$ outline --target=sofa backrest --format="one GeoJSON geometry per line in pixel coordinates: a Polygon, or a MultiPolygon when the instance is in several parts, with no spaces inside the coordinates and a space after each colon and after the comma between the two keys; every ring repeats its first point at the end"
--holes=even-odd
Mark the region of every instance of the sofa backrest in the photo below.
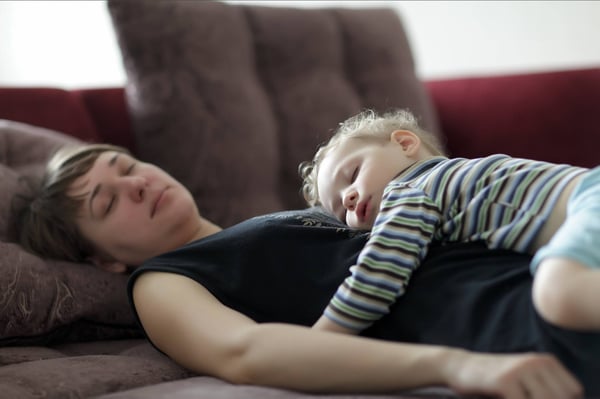
{"type": "Polygon", "coordinates": [[[437,131],[435,113],[422,83],[416,76],[412,54],[400,18],[393,9],[302,9],[237,5],[220,2],[189,1],[171,2],[147,1],[109,1],[108,6],[124,61],[128,82],[126,93],[136,136],[136,150],[141,158],[155,162],[189,188],[205,216],[225,227],[252,216],[279,210],[304,207],[305,203],[300,195],[299,162],[311,159],[318,145],[327,139],[340,122],[368,107],[383,112],[390,108],[409,108],[419,117],[424,127],[437,131]]]}
{"type": "Polygon", "coordinates": [[[471,158],[497,153],[558,163],[564,163],[587,167],[592,167],[600,164],[598,150],[600,143],[600,68],[582,68],[567,70],[459,78],[427,82],[427,88],[433,99],[449,155],[471,158]]]}
{"type": "Polygon", "coordinates": [[[318,144],[326,140],[339,121],[367,107],[383,110],[392,107],[407,107],[416,112],[425,126],[441,135],[451,156],[477,157],[495,153],[591,167],[600,163],[596,150],[600,145],[600,114],[595,109],[600,102],[600,68],[556,72],[455,79],[422,83],[415,74],[413,58],[399,17],[390,9],[296,9],[240,6],[214,2],[108,2],[123,55],[128,77],[127,88],[84,89],[71,91],[52,88],[0,88],[0,117],[50,128],[87,141],[104,141],[128,147],[143,160],[157,163],[189,187],[204,214],[224,227],[257,214],[305,206],[299,194],[298,162],[311,158],[318,144]],[[164,24],[164,15],[169,15],[170,24],[164,24]]]}

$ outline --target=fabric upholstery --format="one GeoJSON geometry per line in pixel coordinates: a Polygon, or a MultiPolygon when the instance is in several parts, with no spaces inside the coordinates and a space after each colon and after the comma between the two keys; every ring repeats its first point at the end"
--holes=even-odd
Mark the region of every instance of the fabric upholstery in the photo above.
{"type": "Polygon", "coordinates": [[[311,158],[318,144],[326,140],[339,122],[366,107],[382,111],[392,107],[409,108],[420,117],[425,127],[437,132],[435,115],[423,86],[415,76],[413,59],[400,21],[394,11],[387,9],[331,10],[277,8],[243,6],[214,2],[169,2],[109,1],[109,8],[121,50],[128,79],[127,96],[136,136],[136,150],[141,159],[152,160],[190,188],[205,216],[224,227],[258,214],[305,206],[299,191],[298,163],[311,158]]]}
{"type": "Polygon", "coordinates": [[[0,88],[0,119],[17,121],[37,126],[44,126],[50,129],[56,130],[85,141],[99,141],[99,136],[94,123],[90,118],[85,106],[69,91],[56,88],[18,88],[0,88]]]}
{"type": "Polygon", "coordinates": [[[427,86],[434,100],[447,142],[447,148],[451,156],[476,157],[498,153],[558,163],[565,163],[586,167],[592,167],[600,164],[600,158],[597,150],[600,146],[600,114],[597,110],[600,99],[600,68],[584,69],[456,79],[427,82],[427,86]]]}
{"type": "Polygon", "coordinates": [[[457,398],[452,390],[444,388],[430,388],[420,389],[399,393],[377,394],[342,394],[330,395],[305,393],[282,389],[245,385],[235,385],[216,378],[202,376],[190,378],[183,380],[170,382],[102,396],[102,399],[144,399],[151,398],[188,399],[204,398],[221,399],[242,398],[247,399],[251,398],[262,399],[323,399],[327,398],[336,399],[448,399],[457,398]]]}
{"type": "Polygon", "coordinates": [[[0,120],[0,231],[0,345],[27,345],[136,336],[140,335],[133,318],[125,293],[126,276],[110,274],[87,264],[78,264],[45,260],[26,252],[14,242],[15,215],[22,203],[18,197],[30,193],[29,186],[23,178],[39,177],[50,154],[60,146],[77,144],[82,142],[56,132],[12,121],[0,120]]]}
{"type": "Polygon", "coordinates": [[[128,149],[135,154],[135,141],[132,133],[131,122],[126,103],[126,100],[123,88],[107,88],[81,89],[72,91],[74,97],[78,99],[86,108],[90,118],[98,132],[98,141],[119,145],[128,149]]]}
{"type": "Polygon", "coordinates": [[[119,340],[71,344],[43,347],[0,348],[0,394],[0,398],[29,399],[43,398],[48,399],[81,398],[96,397],[104,393],[130,389],[142,386],[189,377],[191,374],[154,349],[150,344],[142,340],[119,340]]]}

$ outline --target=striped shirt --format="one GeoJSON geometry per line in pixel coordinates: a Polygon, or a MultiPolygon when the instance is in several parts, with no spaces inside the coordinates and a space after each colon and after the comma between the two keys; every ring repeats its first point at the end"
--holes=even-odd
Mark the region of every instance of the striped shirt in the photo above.
{"type": "Polygon", "coordinates": [[[430,243],[466,242],[484,240],[491,249],[503,248],[524,252],[530,252],[536,236],[548,218],[560,195],[570,180],[588,169],[576,167],[514,158],[503,155],[495,155],[484,158],[472,159],[436,157],[414,164],[399,174],[385,189],[380,209],[368,242],[351,270],[351,274],[338,289],[325,311],[325,316],[338,324],[356,331],[363,330],[389,312],[389,308],[404,292],[412,273],[426,255],[430,243]]]}

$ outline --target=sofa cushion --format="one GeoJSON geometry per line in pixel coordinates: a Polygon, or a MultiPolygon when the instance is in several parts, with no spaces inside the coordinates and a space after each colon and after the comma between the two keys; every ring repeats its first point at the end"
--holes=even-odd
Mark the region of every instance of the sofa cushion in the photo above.
{"type": "Polygon", "coordinates": [[[134,336],[139,336],[126,296],[126,276],[107,273],[89,265],[45,260],[24,251],[14,240],[15,216],[23,202],[18,199],[29,194],[30,186],[24,178],[39,177],[50,154],[62,145],[82,143],[77,140],[53,131],[12,121],[0,120],[0,231],[0,345],[26,345],[134,336]]]}
{"type": "Polygon", "coordinates": [[[115,340],[68,344],[49,347],[0,347],[0,385],[2,389],[0,397],[4,398],[33,399],[95,398],[102,394],[165,382],[189,377],[191,373],[175,363],[155,349],[145,340],[115,340]]]}
{"type": "Polygon", "coordinates": [[[382,111],[392,107],[409,108],[421,118],[423,125],[433,131],[437,130],[435,115],[424,88],[415,75],[412,55],[399,18],[392,9],[294,9],[235,5],[217,2],[134,2],[108,1],[109,9],[122,53],[128,81],[126,91],[136,137],[136,149],[140,158],[156,163],[188,187],[196,199],[202,214],[224,227],[255,215],[278,210],[304,207],[297,169],[301,161],[311,159],[318,144],[326,140],[338,123],[366,107],[382,111]]]}

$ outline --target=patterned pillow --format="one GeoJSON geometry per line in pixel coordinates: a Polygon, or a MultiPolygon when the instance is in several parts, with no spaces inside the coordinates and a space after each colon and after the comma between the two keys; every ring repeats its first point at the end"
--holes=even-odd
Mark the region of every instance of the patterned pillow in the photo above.
{"type": "Polygon", "coordinates": [[[0,221],[0,345],[39,345],[62,342],[139,336],[126,296],[126,276],[107,273],[90,265],[44,260],[25,251],[14,241],[15,216],[19,206],[18,195],[28,195],[28,185],[24,183],[23,177],[40,177],[46,161],[53,151],[63,145],[83,143],[77,140],[53,131],[7,120],[0,120],[0,221]]]}

